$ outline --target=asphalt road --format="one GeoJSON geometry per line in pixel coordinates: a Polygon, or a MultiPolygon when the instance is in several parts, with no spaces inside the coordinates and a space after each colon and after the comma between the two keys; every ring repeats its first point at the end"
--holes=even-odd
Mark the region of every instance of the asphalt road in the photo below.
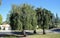
{"type": "MultiPolygon", "coordinates": [[[[0,36],[3,35],[22,35],[22,32],[13,32],[10,30],[11,31],[6,31],[2,30],[4,31],[0,31],[0,36]]],[[[60,28],[53,28],[55,29],[45,30],[46,33],[50,33],[59,34],[60,32],[60,28]]],[[[33,30],[25,30],[26,34],[29,35],[33,35],[33,30]]],[[[42,32],[43,30],[39,31],[37,31],[37,34],[42,34],[42,32]]]]}

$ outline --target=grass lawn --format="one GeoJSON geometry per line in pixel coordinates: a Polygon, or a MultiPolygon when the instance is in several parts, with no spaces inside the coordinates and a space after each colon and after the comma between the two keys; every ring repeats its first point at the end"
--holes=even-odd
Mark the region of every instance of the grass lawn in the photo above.
{"type": "Polygon", "coordinates": [[[27,37],[29,38],[60,38],[60,34],[48,34],[44,35],[33,35],[27,37]]]}

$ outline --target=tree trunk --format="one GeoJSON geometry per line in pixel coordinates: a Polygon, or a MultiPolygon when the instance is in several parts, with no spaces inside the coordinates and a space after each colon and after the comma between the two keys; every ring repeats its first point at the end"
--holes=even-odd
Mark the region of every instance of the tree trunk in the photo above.
{"type": "Polygon", "coordinates": [[[43,27],[43,34],[46,34],[45,31],[44,25],[43,27]]]}
{"type": "Polygon", "coordinates": [[[34,30],[34,34],[36,34],[36,30],[34,30]]]}
{"type": "Polygon", "coordinates": [[[26,37],[26,33],[24,29],[22,32],[24,36],[25,37],[26,37]]]}

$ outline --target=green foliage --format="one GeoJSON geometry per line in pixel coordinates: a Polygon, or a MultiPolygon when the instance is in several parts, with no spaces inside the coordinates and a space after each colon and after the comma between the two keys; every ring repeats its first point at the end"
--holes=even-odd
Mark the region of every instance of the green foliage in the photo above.
{"type": "Polygon", "coordinates": [[[20,6],[13,5],[10,15],[10,24],[12,28],[12,29],[17,30],[15,29],[19,30],[24,29],[30,29],[28,30],[32,29],[36,29],[37,22],[36,15],[36,11],[32,8],[33,7],[27,4],[24,4],[20,6]],[[32,25],[32,23],[33,23],[33,24],[32,25]],[[33,28],[34,27],[36,28],[33,28]]]}
{"type": "Polygon", "coordinates": [[[48,10],[44,8],[43,9],[41,8],[37,8],[36,10],[37,14],[37,18],[39,18],[37,20],[39,28],[40,26],[43,30],[43,34],[45,34],[45,28],[49,28],[50,25],[52,20],[52,16],[53,16],[51,12],[48,10]]]}
{"type": "Polygon", "coordinates": [[[44,28],[45,26],[45,28],[49,28],[49,26],[51,23],[53,15],[52,15],[51,11],[48,10],[44,8],[42,9],[43,8],[38,8],[36,9],[37,15],[37,19],[38,17],[37,21],[40,28],[41,27],[42,29],[43,20],[45,20],[44,28]]]}
{"type": "Polygon", "coordinates": [[[12,5],[12,10],[10,11],[10,15],[8,17],[10,18],[7,18],[7,21],[9,21],[10,25],[11,25],[12,29],[16,30],[20,30],[25,29],[32,30],[30,29],[36,30],[37,25],[41,28],[45,29],[45,28],[49,29],[47,28],[54,27],[55,22],[57,22],[55,18],[54,17],[53,13],[50,11],[44,8],[37,8],[36,10],[30,5],[26,4],[22,4],[22,5],[17,6],[19,5],[12,5]],[[8,20],[8,19],[9,19],[10,20],[8,20]]]}
{"type": "Polygon", "coordinates": [[[55,22],[56,28],[59,23],[59,18],[57,14],[56,15],[55,22]]]}
{"type": "Polygon", "coordinates": [[[0,13],[0,24],[2,24],[2,17],[0,13]]]}

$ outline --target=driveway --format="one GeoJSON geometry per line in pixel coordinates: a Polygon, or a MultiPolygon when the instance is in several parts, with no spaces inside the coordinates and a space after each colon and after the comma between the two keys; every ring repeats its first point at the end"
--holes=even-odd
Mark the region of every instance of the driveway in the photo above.
{"type": "Polygon", "coordinates": [[[60,34],[60,28],[55,28],[51,29],[52,32],[55,33],[60,34]]]}

